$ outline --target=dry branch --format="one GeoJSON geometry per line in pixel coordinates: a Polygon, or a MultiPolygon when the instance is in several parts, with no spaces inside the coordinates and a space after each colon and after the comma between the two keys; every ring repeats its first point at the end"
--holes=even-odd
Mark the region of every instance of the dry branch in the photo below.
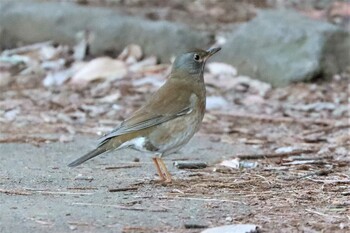
{"type": "Polygon", "coordinates": [[[33,192],[29,192],[20,190],[14,190],[4,189],[0,189],[0,193],[2,193],[10,195],[31,195],[32,193],[33,192]]]}
{"type": "Polygon", "coordinates": [[[105,167],[106,170],[112,170],[121,169],[130,168],[134,168],[141,167],[141,166],[140,164],[136,164],[134,165],[129,165],[119,166],[115,166],[105,167]]]}
{"type": "Polygon", "coordinates": [[[138,187],[126,187],[124,188],[112,188],[107,190],[110,192],[117,192],[132,191],[137,191],[138,189],[138,187]]]}
{"type": "Polygon", "coordinates": [[[318,151],[320,149],[305,149],[303,150],[297,150],[289,152],[275,153],[254,154],[239,155],[235,156],[241,159],[257,159],[274,158],[287,157],[287,156],[303,154],[310,153],[314,153],[318,151]]]}

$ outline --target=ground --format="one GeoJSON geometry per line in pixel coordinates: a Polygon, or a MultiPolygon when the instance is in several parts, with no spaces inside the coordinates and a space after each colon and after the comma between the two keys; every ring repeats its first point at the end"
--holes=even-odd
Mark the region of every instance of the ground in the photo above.
{"type": "MultiPolygon", "coordinates": [[[[284,167],[277,169],[262,167],[245,170],[213,170],[218,159],[226,159],[232,156],[234,151],[254,151],[247,145],[238,143],[234,145],[213,141],[209,136],[200,135],[196,137],[179,153],[164,159],[175,179],[173,184],[163,184],[159,182],[150,157],[134,151],[124,150],[103,156],[74,169],[69,168],[65,165],[91,147],[95,143],[91,137],[77,137],[75,141],[66,144],[52,143],[38,147],[26,144],[1,144],[2,158],[0,177],[1,191],[0,201],[2,206],[0,228],[2,232],[65,232],[72,230],[83,232],[198,232],[202,229],[185,229],[195,226],[209,227],[227,224],[248,223],[259,225],[263,232],[346,232],[349,228],[348,196],[341,193],[347,189],[346,184],[318,182],[316,177],[297,178],[284,167]],[[172,166],[173,161],[182,159],[198,160],[208,162],[210,166],[199,170],[180,170],[172,166]]],[[[345,172],[349,168],[343,167],[333,172],[345,172]]]]}

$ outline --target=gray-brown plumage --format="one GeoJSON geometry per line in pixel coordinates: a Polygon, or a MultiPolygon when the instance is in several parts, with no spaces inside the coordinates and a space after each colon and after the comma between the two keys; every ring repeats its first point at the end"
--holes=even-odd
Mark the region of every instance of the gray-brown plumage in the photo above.
{"type": "MultiPolygon", "coordinates": [[[[118,127],[101,138],[98,147],[80,158],[69,164],[70,168],[76,166],[102,153],[109,151],[128,147],[139,151],[152,152],[161,156],[175,152],[188,142],[199,129],[205,112],[206,92],[203,77],[203,72],[205,63],[209,57],[220,50],[220,48],[214,48],[206,51],[202,50],[195,50],[179,55],[175,60],[170,74],[166,83],[149,99],[145,105],[135,112],[118,127]]],[[[153,159],[160,177],[170,183],[171,177],[161,159],[157,157],[153,159]]]]}

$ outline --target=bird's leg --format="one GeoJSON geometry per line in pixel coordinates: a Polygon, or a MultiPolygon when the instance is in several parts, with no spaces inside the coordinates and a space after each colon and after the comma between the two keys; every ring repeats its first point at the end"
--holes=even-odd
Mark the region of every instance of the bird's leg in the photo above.
{"type": "Polygon", "coordinates": [[[172,177],[163,161],[160,157],[155,158],[158,160],[158,164],[160,165],[161,169],[164,173],[163,175],[165,175],[165,182],[170,183],[172,182],[172,177]]]}
{"type": "Polygon", "coordinates": [[[160,167],[157,159],[159,158],[157,157],[153,157],[152,159],[156,167],[158,174],[159,175],[161,180],[163,181],[167,178],[165,178],[160,167]]]}

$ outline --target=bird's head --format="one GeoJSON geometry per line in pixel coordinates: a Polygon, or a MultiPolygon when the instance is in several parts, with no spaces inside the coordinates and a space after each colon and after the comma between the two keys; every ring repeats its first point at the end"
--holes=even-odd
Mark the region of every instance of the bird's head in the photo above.
{"type": "Polygon", "coordinates": [[[192,74],[194,75],[203,73],[204,68],[205,64],[209,57],[210,57],[217,52],[221,50],[221,49],[222,48],[218,47],[216,48],[212,48],[205,51],[206,50],[197,49],[178,55],[173,63],[172,72],[182,72],[192,74]]]}

